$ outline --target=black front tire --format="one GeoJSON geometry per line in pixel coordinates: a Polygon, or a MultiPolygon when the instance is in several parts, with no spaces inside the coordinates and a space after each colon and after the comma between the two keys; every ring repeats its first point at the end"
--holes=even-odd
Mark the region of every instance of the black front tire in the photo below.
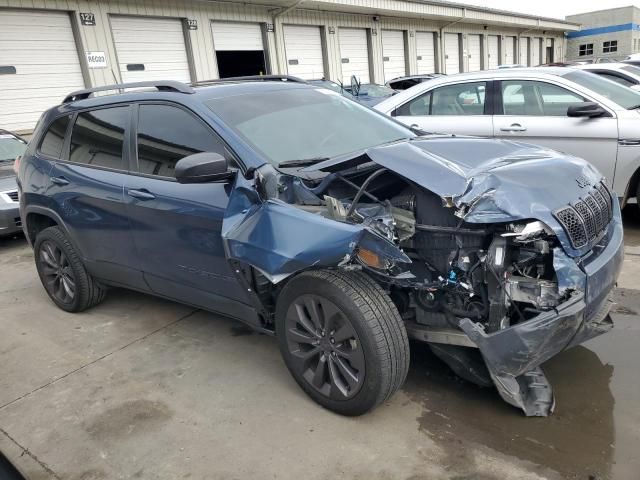
{"type": "Polygon", "coordinates": [[[80,312],[94,306],[103,301],[106,295],[106,289],[90,276],[76,251],[69,241],[61,228],[57,226],[52,226],[38,233],[34,245],[34,254],[37,271],[45,290],[54,303],[60,308],[68,312],[80,312]]]}
{"type": "Polygon", "coordinates": [[[350,416],[362,415],[389,399],[404,383],[409,367],[409,345],[406,330],[395,304],[378,283],[364,273],[329,270],[304,272],[290,280],[279,295],[276,308],[276,331],[280,350],[288,369],[298,384],[311,398],[324,407],[337,413],[350,416]]]}

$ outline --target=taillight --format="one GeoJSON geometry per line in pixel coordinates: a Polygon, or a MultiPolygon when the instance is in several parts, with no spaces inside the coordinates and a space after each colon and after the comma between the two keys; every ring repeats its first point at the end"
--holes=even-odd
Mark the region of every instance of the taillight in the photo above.
{"type": "Polygon", "coordinates": [[[13,169],[17,177],[18,173],[19,175],[19,170],[20,166],[21,156],[18,156],[15,160],[13,165],[13,169]]]}

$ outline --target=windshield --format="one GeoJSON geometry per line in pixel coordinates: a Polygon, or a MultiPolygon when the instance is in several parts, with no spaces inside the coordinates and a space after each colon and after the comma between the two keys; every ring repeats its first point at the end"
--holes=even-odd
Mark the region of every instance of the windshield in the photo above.
{"type": "Polygon", "coordinates": [[[609,99],[620,106],[626,109],[636,108],[640,103],[640,93],[629,88],[595,74],[582,71],[572,71],[564,75],[564,78],[568,79],[600,95],[609,99]]]}
{"type": "Polygon", "coordinates": [[[22,155],[26,149],[26,144],[18,139],[12,135],[8,134],[0,134],[0,162],[4,162],[11,161],[15,160],[18,156],[22,155]]]}
{"type": "Polygon", "coordinates": [[[280,90],[217,98],[205,102],[208,107],[247,142],[275,165],[296,160],[329,158],[362,150],[377,145],[415,136],[409,129],[338,94],[323,88],[288,88],[280,90]]]}

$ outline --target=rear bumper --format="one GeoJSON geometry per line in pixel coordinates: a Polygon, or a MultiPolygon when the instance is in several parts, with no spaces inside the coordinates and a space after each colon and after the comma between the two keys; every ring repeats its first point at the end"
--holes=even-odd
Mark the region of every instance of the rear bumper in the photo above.
{"type": "Polygon", "coordinates": [[[556,268],[560,289],[571,293],[568,299],[553,310],[544,312],[527,321],[496,332],[487,334],[481,326],[468,319],[461,320],[460,327],[479,348],[501,394],[506,401],[523,409],[527,415],[547,415],[553,407],[551,391],[539,366],[562,351],[604,333],[613,327],[609,312],[611,305],[610,296],[620,272],[624,256],[623,233],[619,210],[606,235],[593,249],[589,257],[576,262],[568,257],[558,248],[554,253],[558,258],[553,261],[562,266],[562,270],[556,268]],[[547,393],[534,389],[541,385],[548,389],[547,393]]]}

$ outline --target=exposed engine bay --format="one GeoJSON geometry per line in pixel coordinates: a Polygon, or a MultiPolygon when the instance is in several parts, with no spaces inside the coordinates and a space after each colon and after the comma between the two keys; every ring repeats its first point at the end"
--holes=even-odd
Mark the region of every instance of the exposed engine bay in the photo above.
{"type": "MultiPolygon", "coordinates": [[[[578,248],[569,226],[556,219],[554,212],[579,196],[575,191],[559,191],[536,185],[522,189],[522,176],[534,171],[528,162],[540,159],[540,154],[493,158],[494,151],[486,152],[488,162],[475,170],[460,168],[441,157],[423,157],[415,146],[406,144],[371,150],[357,157],[316,168],[277,171],[268,165],[255,172],[252,189],[263,202],[260,208],[249,198],[234,200],[223,232],[230,259],[251,265],[277,289],[281,281],[306,268],[334,268],[366,271],[387,291],[402,316],[409,336],[424,342],[461,377],[482,386],[495,385],[503,399],[532,416],[548,416],[555,406],[552,390],[539,365],[561,351],[611,329],[608,295],[618,274],[622,258],[622,230],[618,209],[596,171],[582,164],[558,163],[570,175],[583,175],[602,201],[598,214],[599,228],[578,248]],[[285,234],[262,237],[258,246],[253,231],[295,232],[296,240],[305,243],[301,250],[292,251],[285,234]],[[602,280],[586,286],[598,268],[602,280]],[[605,251],[610,262],[603,264],[597,253],[605,251]]],[[[446,148],[448,140],[428,143],[429,149],[446,148]]]]}

